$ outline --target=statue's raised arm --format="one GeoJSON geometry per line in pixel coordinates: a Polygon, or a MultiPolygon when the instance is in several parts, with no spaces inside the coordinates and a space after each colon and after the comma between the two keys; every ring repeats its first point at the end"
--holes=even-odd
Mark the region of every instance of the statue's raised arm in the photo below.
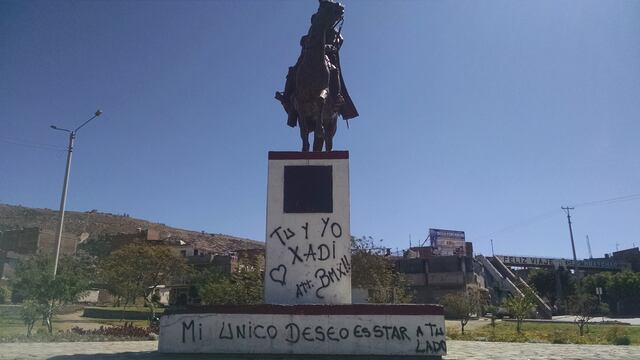
{"type": "Polygon", "coordinates": [[[308,133],[314,132],[313,151],[322,151],[324,143],[325,151],[331,151],[333,146],[332,140],[337,128],[337,119],[339,115],[346,120],[357,117],[358,113],[346,89],[341,70],[339,52],[343,42],[341,30],[344,19],[344,8],[342,4],[329,0],[319,0],[319,9],[311,18],[311,26],[307,34],[300,39],[301,53],[295,65],[289,68],[284,92],[276,92],[276,97],[282,104],[288,115],[287,124],[292,127],[299,126],[303,144],[302,151],[309,151],[308,133]]]}

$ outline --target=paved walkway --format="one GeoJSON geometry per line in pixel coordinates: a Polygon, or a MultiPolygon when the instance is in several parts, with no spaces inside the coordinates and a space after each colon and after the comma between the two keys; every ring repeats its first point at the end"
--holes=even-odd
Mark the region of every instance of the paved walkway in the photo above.
{"type": "Polygon", "coordinates": [[[454,359],[547,359],[569,360],[578,359],[606,359],[635,360],[640,359],[640,346],[587,345],[517,343],[484,342],[470,341],[447,341],[448,353],[445,359],[449,360],[454,359]]]}
{"type": "MultiPolygon", "coordinates": [[[[635,360],[640,359],[640,346],[577,345],[504,343],[460,341],[447,341],[449,355],[444,358],[448,360],[459,359],[483,359],[556,359],[560,360],[585,359],[606,359],[635,360]]],[[[172,354],[160,354],[156,352],[157,346],[157,341],[141,341],[137,342],[86,342],[64,343],[0,343],[0,359],[44,359],[67,360],[84,360],[93,359],[104,360],[127,359],[167,359],[184,358],[193,360],[210,359],[224,360],[230,357],[213,357],[209,355],[192,355],[176,356],[172,354]]],[[[256,359],[256,357],[233,357],[234,360],[243,359],[256,359]]],[[[331,356],[332,360],[341,360],[339,356],[331,356]]]]}

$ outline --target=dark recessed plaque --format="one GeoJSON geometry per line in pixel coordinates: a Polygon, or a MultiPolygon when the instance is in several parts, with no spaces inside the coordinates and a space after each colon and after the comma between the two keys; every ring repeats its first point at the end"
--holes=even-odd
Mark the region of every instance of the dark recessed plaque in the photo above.
{"type": "Polygon", "coordinates": [[[332,174],[332,166],[284,166],[284,213],[333,213],[332,174]]]}

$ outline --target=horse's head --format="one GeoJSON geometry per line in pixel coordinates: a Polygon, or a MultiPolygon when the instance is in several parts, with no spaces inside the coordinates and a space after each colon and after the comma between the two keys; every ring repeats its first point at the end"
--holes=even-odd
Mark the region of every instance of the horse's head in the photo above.
{"type": "Polygon", "coordinates": [[[319,7],[317,12],[312,18],[312,24],[320,27],[326,30],[335,26],[339,21],[343,19],[344,13],[344,6],[341,4],[332,0],[319,0],[319,7]]]}

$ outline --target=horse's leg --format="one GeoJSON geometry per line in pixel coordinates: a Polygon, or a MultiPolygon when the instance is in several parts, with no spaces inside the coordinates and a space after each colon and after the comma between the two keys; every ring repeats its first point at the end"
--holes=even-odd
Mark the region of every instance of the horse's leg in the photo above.
{"type": "Polygon", "coordinates": [[[316,152],[322,151],[322,150],[324,143],[324,131],[321,119],[322,119],[322,116],[319,116],[319,118],[316,118],[315,125],[314,136],[313,151],[316,152]]]}
{"type": "Polygon", "coordinates": [[[313,151],[316,152],[321,152],[323,148],[324,143],[324,139],[322,135],[315,132],[314,136],[313,151]]]}
{"type": "Polygon", "coordinates": [[[319,110],[315,118],[315,125],[314,140],[313,151],[322,151],[325,139],[324,123],[324,112],[327,107],[325,101],[324,103],[324,99],[319,106],[319,110]]]}
{"type": "Polygon", "coordinates": [[[304,133],[306,134],[301,134],[303,143],[302,146],[302,152],[308,152],[310,147],[310,144],[308,138],[308,133],[304,133]]]}
{"type": "Polygon", "coordinates": [[[325,145],[326,151],[332,151],[332,141],[337,129],[337,123],[338,113],[333,114],[325,116],[326,120],[324,127],[324,135],[325,145]]]}
{"type": "Polygon", "coordinates": [[[308,128],[306,124],[306,120],[301,117],[299,117],[298,123],[300,130],[300,134],[302,141],[302,152],[308,152],[309,150],[310,144],[308,138],[308,132],[309,134],[308,128]]]}

